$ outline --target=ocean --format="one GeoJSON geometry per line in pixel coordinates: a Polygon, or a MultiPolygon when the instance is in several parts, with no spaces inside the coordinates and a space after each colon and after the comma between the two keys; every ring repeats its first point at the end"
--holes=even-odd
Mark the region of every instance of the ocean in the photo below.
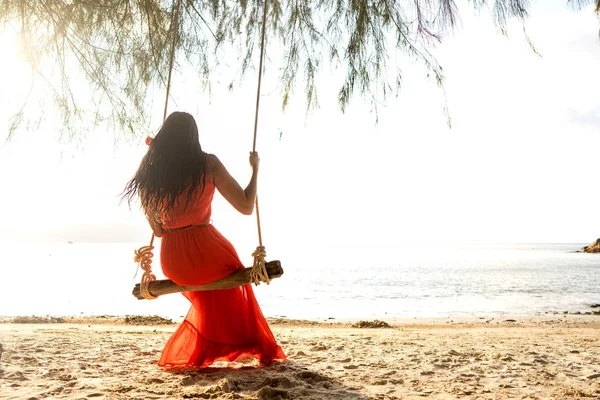
{"type": "MultiPolygon", "coordinates": [[[[592,311],[590,304],[600,303],[600,254],[575,253],[586,243],[564,244],[459,243],[441,244],[403,243],[393,246],[367,247],[330,245],[313,248],[309,254],[303,249],[283,252],[280,258],[285,271],[284,277],[254,288],[264,316],[320,320],[529,316],[568,312],[572,313],[592,311]]],[[[26,315],[77,316],[112,315],[157,315],[180,321],[189,308],[188,301],[179,294],[171,294],[152,301],[135,299],[130,293],[140,274],[134,278],[136,267],[132,259],[137,243],[33,243],[1,242],[2,265],[0,283],[0,316],[26,315]]],[[[159,256],[155,255],[154,268],[160,280],[159,256]]]]}

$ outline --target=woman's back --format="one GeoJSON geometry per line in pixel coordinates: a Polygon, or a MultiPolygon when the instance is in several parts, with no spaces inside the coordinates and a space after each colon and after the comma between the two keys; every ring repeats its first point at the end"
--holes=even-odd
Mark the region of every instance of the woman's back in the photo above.
{"type": "Polygon", "coordinates": [[[206,176],[204,183],[197,186],[190,197],[189,190],[185,190],[178,198],[173,208],[161,215],[161,222],[163,229],[168,230],[191,226],[192,225],[204,225],[210,223],[211,211],[211,205],[215,190],[215,186],[210,177],[206,176]],[[189,202],[187,201],[189,196],[189,202]]]}

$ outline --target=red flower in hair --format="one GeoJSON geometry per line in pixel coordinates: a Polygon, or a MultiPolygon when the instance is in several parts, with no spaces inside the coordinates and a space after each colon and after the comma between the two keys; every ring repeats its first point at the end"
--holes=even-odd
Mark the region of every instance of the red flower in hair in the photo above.
{"type": "Polygon", "coordinates": [[[153,138],[149,136],[147,136],[145,140],[146,145],[150,146],[152,142],[153,138]]]}

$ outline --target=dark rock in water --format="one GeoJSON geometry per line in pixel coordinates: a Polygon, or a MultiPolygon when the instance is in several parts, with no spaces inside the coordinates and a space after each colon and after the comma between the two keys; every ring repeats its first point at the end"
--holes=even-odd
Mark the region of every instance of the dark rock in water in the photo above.
{"type": "Polygon", "coordinates": [[[600,253],[600,238],[593,243],[589,245],[582,248],[582,251],[588,253],[600,253]]]}
{"type": "Polygon", "coordinates": [[[600,308],[600,304],[592,304],[591,303],[590,308],[600,308]]]}

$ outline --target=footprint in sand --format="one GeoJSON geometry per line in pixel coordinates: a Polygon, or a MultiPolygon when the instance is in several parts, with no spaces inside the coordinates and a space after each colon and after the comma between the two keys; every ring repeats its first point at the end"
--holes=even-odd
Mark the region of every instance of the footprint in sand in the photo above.
{"type": "Polygon", "coordinates": [[[22,356],[22,361],[29,365],[39,365],[39,362],[37,358],[29,356],[24,356],[23,358],[22,356]]]}
{"type": "Polygon", "coordinates": [[[42,375],[43,378],[54,378],[58,376],[63,372],[65,371],[65,368],[53,368],[49,369],[43,374],[42,375]]]}
{"type": "Polygon", "coordinates": [[[520,362],[519,364],[520,366],[524,366],[528,367],[533,366],[533,364],[525,362],[520,362]]]}
{"type": "Polygon", "coordinates": [[[383,386],[388,384],[388,380],[384,379],[378,379],[377,380],[373,380],[369,383],[372,385],[377,386],[383,386]]]}
{"type": "Polygon", "coordinates": [[[234,392],[239,391],[238,385],[236,381],[226,378],[222,378],[217,384],[210,387],[205,390],[202,395],[209,397],[201,397],[204,398],[223,398],[224,393],[230,393],[234,392]]]}
{"type": "Polygon", "coordinates": [[[189,386],[194,384],[198,381],[197,378],[188,376],[188,377],[183,378],[180,383],[181,386],[189,386]]]}
{"type": "Polygon", "coordinates": [[[227,378],[223,378],[217,384],[216,388],[222,393],[230,393],[239,391],[240,389],[237,382],[232,379],[227,378]]]}
{"type": "Polygon", "coordinates": [[[567,368],[568,367],[575,370],[579,371],[579,370],[583,369],[580,365],[576,363],[571,362],[567,364],[567,368]]]}
{"type": "Polygon", "coordinates": [[[563,374],[568,377],[575,378],[577,378],[581,375],[567,371],[563,371],[563,374]]]}
{"type": "Polygon", "coordinates": [[[9,373],[4,376],[4,379],[11,381],[26,381],[28,380],[22,372],[18,371],[14,371],[9,373]]]}
{"type": "Polygon", "coordinates": [[[296,380],[292,380],[284,376],[279,377],[274,377],[266,379],[260,386],[277,388],[290,389],[298,386],[301,384],[296,380]]]}
{"type": "Polygon", "coordinates": [[[49,398],[53,398],[58,395],[61,394],[67,394],[71,392],[71,391],[63,387],[57,387],[44,393],[43,396],[49,398]]]}
{"type": "Polygon", "coordinates": [[[320,382],[327,381],[331,381],[331,378],[328,377],[315,372],[309,371],[303,371],[296,374],[296,377],[311,384],[314,384],[320,382]]]}
{"type": "Polygon", "coordinates": [[[284,399],[289,398],[289,394],[287,391],[274,388],[267,386],[260,389],[257,393],[259,400],[269,400],[284,399]]]}

